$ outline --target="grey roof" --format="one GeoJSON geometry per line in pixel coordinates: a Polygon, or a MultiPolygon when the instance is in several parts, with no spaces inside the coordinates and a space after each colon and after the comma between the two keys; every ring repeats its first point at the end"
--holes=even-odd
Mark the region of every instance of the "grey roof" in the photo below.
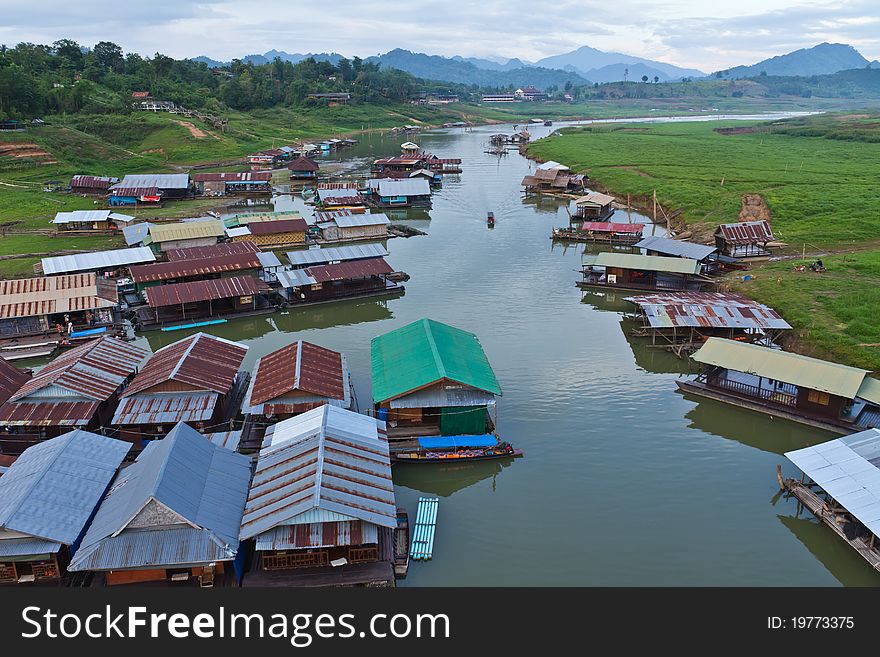
{"type": "Polygon", "coordinates": [[[47,275],[62,274],[104,269],[111,269],[119,266],[155,262],[156,258],[151,249],[147,247],[130,248],[43,258],[42,263],[43,272],[47,275]]]}
{"type": "Polygon", "coordinates": [[[633,246],[657,252],[662,254],[688,258],[696,260],[702,260],[706,258],[716,251],[716,247],[662,237],[656,236],[648,236],[633,246]]]}
{"type": "Polygon", "coordinates": [[[370,179],[369,184],[370,188],[377,191],[382,196],[417,196],[430,195],[431,191],[429,182],[423,178],[392,179],[388,178],[382,178],[380,179],[370,179]]]}
{"type": "Polygon", "coordinates": [[[179,423],[164,439],[150,442],[134,464],[123,470],[105,498],[69,567],[72,571],[147,567],[167,564],[195,564],[234,558],[238,548],[238,531],[250,481],[250,459],[214,444],[186,424],[179,423]],[[153,503],[171,514],[172,519],[164,518],[161,525],[128,526],[147,505],[153,503]]]}
{"type": "Polygon", "coordinates": [[[135,217],[110,210],[77,210],[57,213],[52,223],[56,224],[75,223],[102,222],[111,219],[125,223],[133,221],[135,217]]]}
{"type": "Polygon", "coordinates": [[[149,224],[145,222],[140,223],[122,227],[122,230],[126,243],[130,246],[142,243],[149,235],[149,224]]]}
{"type": "Polygon", "coordinates": [[[313,248],[287,252],[287,258],[294,267],[306,266],[318,264],[325,264],[333,262],[372,258],[377,257],[384,257],[388,255],[387,249],[377,242],[357,245],[323,248],[313,248]]]}
{"type": "Polygon", "coordinates": [[[277,274],[278,283],[284,288],[291,288],[314,284],[318,281],[301,269],[295,269],[290,271],[286,270],[279,271],[277,274]]]}
{"type": "Polygon", "coordinates": [[[0,540],[0,558],[7,557],[21,557],[53,554],[58,552],[61,547],[61,543],[38,538],[25,537],[0,540]]]}
{"type": "Polygon", "coordinates": [[[880,429],[875,428],[784,454],[790,460],[873,533],[880,534],[880,460],[880,429]]]}
{"type": "Polygon", "coordinates": [[[317,191],[318,198],[322,201],[329,198],[340,198],[355,197],[359,195],[360,193],[356,185],[353,184],[349,187],[327,188],[319,188],[317,191]]]}
{"type": "Polygon", "coordinates": [[[279,258],[275,253],[270,251],[268,252],[261,251],[256,254],[262,268],[269,269],[283,266],[279,258]]]}
{"type": "Polygon", "coordinates": [[[345,228],[378,225],[386,225],[390,224],[389,218],[383,213],[353,213],[348,215],[335,217],[333,220],[337,226],[345,228]]]}
{"type": "Polygon", "coordinates": [[[468,387],[466,388],[454,388],[443,390],[433,390],[429,389],[417,391],[409,395],[395,399],[390,402],[391,408],[412,408],[482,406],[495,402],[495,395],[478,389],[468,387]]]}
{"type": "Polygon", "coordinates": [[[110,188],[115,189],[146,188],[155,187],[161,189],[185,189],[189,187],[190,181],[188,174],[129,174],[125,176],[121,183],[110,188]]]}
{"type": "Polygon", "coordinates": [[[46,540],[70,545],[79,538],[121,462],[132,446],[128,443],[80,430],[76,430],[27,448],[0,479],[0,527],[46,540]]]}

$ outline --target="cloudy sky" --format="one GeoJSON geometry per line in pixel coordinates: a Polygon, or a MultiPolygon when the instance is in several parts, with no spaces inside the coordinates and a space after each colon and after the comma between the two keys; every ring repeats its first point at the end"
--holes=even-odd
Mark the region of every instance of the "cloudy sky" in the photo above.
{"type": "Polygon", "coordinates": [[[432,54],[489,57],[517,57],[532,61],[587,45],[711,71],[761,59],[825,41],[852,44],[869,59],[880,59],[880,0],[742,0],[710,3],[705,0],[558,0],[548,3],[520,0],[482,0],[478,2],[447,0],[320,0],[309,2],[292,0],[131,0],[42,0],[38,3],[6,2],[0,29],[0,42],[10,45],[22,41],[49,43],[64,36],[89,46],[100,40],[112,40],[127,50],[150,56],[157,51],[179,58],[203,54],[220,60],[275,49],[290,52],[339,52],[347,56],[368,56],[399,47],[432,54]]]}

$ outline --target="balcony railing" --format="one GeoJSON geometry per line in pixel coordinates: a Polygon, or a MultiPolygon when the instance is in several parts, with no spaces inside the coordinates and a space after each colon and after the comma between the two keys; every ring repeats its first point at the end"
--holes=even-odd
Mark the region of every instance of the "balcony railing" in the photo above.
{"type": "Polygon", "coordinates": [[[763,388],[758,386],[728,379],[719,378],[710,380],[706,382],[711,386],[725,389],[740,395],[788,407],[795,407],[797,402],[796,395],[784,390],[763,388]]]}

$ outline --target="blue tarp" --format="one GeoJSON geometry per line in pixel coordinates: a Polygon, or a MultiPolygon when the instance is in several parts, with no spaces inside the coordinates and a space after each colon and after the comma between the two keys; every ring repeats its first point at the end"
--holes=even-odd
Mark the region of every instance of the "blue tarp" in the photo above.
{"type": "Polygon", "coordinates": [[[428,437],[419,437],[418,441],[420,448],[427,449],[446,449],[467,448],[490,447],[497,445],[498,442],[495,436],[491,434],[485,434],[481,435],[436,436],[428,437]]]}
{"type": "Polygon", "coordinates": [[[83,337],[105,333],[107,330],[107,326],[104,327],[75,331],[70,334],[71,338],[83,337]]]}

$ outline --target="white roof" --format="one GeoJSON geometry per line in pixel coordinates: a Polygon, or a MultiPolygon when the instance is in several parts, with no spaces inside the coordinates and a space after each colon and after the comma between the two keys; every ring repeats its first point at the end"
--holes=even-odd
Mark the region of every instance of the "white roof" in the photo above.
{"type": "Polygon", "coordinates": [[[408,141],[400,145],[403,150],[414,150],[419,148],[419,146],[415,143],[411,141],[408,141]]]}
{"type": "Polygon", "coordinates": [[[52,222],[54,224],[78,223],[101,222],[110,219],[121,222],[127,223],[135,220],[135,217],[107,210],[77,210],[77,211],[58,212],[52,222]]]}
{"type": "Polygon", "coordinates": [[[369,182],[371,189],[378,190],[379,196],[422,196],[431,194],[430,184],[426,179],[422,178],[393,179],[388,178],[372,179],[369,182]]]}
{"type": "Polygon", "coordinates": [[[42,267],[45,275],[65,274],[104,269],[110,269],[120,266],[155,262],[155,255],[149,247],[130,248],[43,258],[42,267]]]}
{"type": "Polygon", "coordinates": [[[280,267],[283,265],[275,253],[270,251],[266,252],[261,251],[256,254],[260,263],[263,268],[269,268],[280,267]]]}
{"type": "Polygon", "coordinates": [[[354,227],[378,225],[387,225],[391,223],[389,218],[383,213],[361,213],[335,217],[334,221],[337,226],[346,228],[350,227],[354,227]]]}
{"type": "Polygon", "coordinates": [[[228,228],[225,229],[226,235],[229,237],[234,237],[250,235],[251,233],[250,229],[246,226],[240,226],[242,227],[228,228]]]}
{"type": "Polygon", "coordinates": [[[537,169],[551,170],[555,169],[565,171],[570,169],[566,166],[554,161],[547,161],[537,166],[537,169]]]}

